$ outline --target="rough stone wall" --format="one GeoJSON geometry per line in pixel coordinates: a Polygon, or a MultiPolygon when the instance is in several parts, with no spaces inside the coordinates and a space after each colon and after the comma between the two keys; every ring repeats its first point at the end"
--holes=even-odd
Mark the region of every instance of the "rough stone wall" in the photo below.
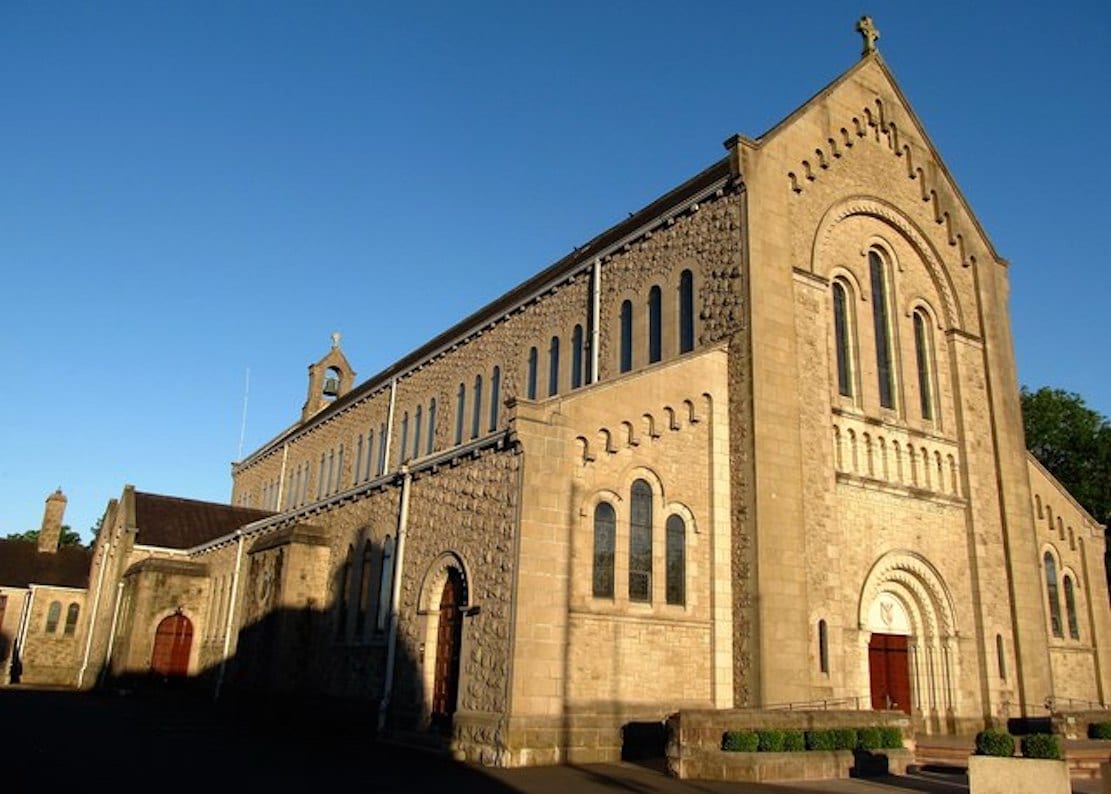
{"type": "Polygon", "coordinates": [[[207,592],[207,582],[203,575],[175,573],[163,570],[139,568],[125,576],[126,612],[120,633],[127,642],[119,644],[120,654],[113,653],[113,673],[126,676],[142,676],[149,672],[156,630],[161,620],[180,611],[192,623],[193,635],[189,663],[190,676],[199,673],[200,644],[198,640],[198,628],[202,626],[207,592]]]}
{"type": "Polygon", "coordinates": [[[21,682],[27,684],[74,685],[84,646],[84,612],[86,608],[86,591],[67,588],[35,587],[33,600],[22,651],[23,673],[21,682]],[[79,608],[79,617],[72,634],[65,633],[67,611],[73,603],[79,608]],[[47,623],[50,606],[53,602],[59,605],[58,621],[53,631],[47,633],[47,623]]]}

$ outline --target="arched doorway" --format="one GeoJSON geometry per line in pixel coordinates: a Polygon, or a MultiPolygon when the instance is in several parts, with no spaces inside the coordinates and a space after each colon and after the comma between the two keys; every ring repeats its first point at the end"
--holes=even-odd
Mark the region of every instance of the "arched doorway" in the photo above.
{"type": "Polygon", "coordinates": [[[445,733],[450,732],[458,694],[460,652],[462,631],[462,607],[465,601],[462,575],[457,568],[447,568],[447,577],[441,593],[437,626],[431,722],[435,729],[445,733]]]}
{"type": "Polygon", "coordinates": [[[151,659],[151,673],[167,678],[181,678],[187,676],[193,631],[191,621],[181,613],[176,613],[163,619],[157,627],[151,659]]]}

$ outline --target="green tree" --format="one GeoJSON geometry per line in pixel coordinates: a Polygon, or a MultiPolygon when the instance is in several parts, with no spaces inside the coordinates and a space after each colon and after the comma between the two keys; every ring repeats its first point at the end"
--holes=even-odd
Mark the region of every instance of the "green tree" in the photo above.
{"type": "MultiPolygon", "coordinates": [[[[81,538],[78,532],[73,531],[69,525],[62,525],[61,528],[59,546],[74,545],[81,545],[81,538]]],[[[4,538],[7,540],[20,540],[32,542],[37,542],[40,534],[40,530],[35,529],[20,533],[11,533],[4,538]]]]}

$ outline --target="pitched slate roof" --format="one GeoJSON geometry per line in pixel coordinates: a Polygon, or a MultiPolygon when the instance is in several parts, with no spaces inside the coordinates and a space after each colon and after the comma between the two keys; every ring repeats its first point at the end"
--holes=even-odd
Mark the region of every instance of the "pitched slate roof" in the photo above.
{"type": "Polygon", "coordinates": [[[30,584],[62,586],[80,588],[87,587],[92,550],[83,546],[75,545],[60,546],[56,553],[39,552],[37,541],[0,539],[0,585],[15,587],[25,587],[30,584]]]}
{"type": "Polygon", "coordinates": [[[231,533],[242,526],[272,515],[272,512],[229,505],[140,492],[134,492],[135,522],[138,532],[136,539],[137,544],[179,549],[187,549],[231,533]]]}

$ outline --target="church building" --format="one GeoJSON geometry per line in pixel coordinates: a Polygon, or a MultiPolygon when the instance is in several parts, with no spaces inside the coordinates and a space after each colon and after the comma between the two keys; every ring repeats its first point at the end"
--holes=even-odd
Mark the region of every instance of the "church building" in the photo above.
{"type": "Polygon", "coordinates": [[[307,398],[295,422],[233,466],[230,506],[124,490],[109,506],[93,555],[78,637],[86,663],[72,678],[79,687],[127,677],[188,677],[217,693],[250,692],[342,699],[384,731],[439,733],[459,757],[499,766],[616,760],[624,724],[662,719],[683,708],[810,707],[903,710],[920,733],[970,733],[1007,717],[1046,716],[1046,709],[1101,708],[1111,695],[1111,630],[1102,527],[1026,452],[1008,308],[1008,271],[877,50],[866,17],[862,58],[776,126],[756,139],[734,134],[713,164],[385,369],[359,382],[335,334],[327,354],[309,368],[307,398]]]}

